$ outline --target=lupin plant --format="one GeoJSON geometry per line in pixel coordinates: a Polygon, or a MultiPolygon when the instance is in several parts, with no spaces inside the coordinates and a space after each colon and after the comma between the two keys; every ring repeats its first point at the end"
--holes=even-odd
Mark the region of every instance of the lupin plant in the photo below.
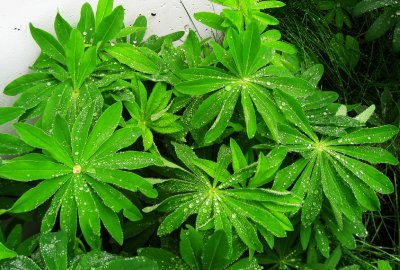
{"type": "Polygon", "coordinates": [[[0,270],[18,266],[22,269],[119,269],[126,267],[141,269],[262,269],[262,265],[275,264],[276,254],[282,255],[282,241],[300,238],[299,246],[291,247],[300,256],[300,249],[306,250],[310,256],[294,260],[298,266],[338,267],[342,249],[356,248],[355,239],[367,235],[362,216],[365,211],[379,211],[381,195],[393,193],[394,185],[377,164],[399,164],[394,155],[378,145],[390,141],[398,132],[398,127],[387,125],[374,127],[368,122],[376,109],[373,105],[353,116],[349,105],[338,103],[338,93],[318,89],[325,68],[318,64],[305,67],[294,46],[284,41],[279,30],[272,28],[280,21],[265,11],[285,6],[282,1],[225,0],[211,1],[226,7],[220,14],[201,12],[193,15],[201,22],[223,33],[223,42],[202,40],[191,30],[182,44],[173,43],[184,35],[180,31],[160,38],[153,36],[145,39],[147,23],[145,16],[139,16],[132,25],[124,26],[124,9],[120,6],[114,8],[113,0],[100,0],[95,13],[89,4],[83,5],[80,19],[75,28],[58,14],[55,23],[56,37],[31,25],[31,32],[42,51],[32,67],[33,71],[9,83],[3,91],[8,95],[20,95],[13,107],[0,108],[0,125],[13,120],[17,135],[0,134],[0,174],[2,187],[0,208],[1,220],[20,224],[33,220],[41,226],[26,233],[36,234],[22,242],[17,236],[22,227],[18,224],[7,238],[2,233],[10,230],[7,222],[0,225],[0,270]],[[138,257],[123,258],[107,252],[129,255],[137,247],[138,257]],[[15,193],[6,194],[14,186],[20,187],[15,193]],[[174,240],[180,231],[180,243],[174,240]]]}

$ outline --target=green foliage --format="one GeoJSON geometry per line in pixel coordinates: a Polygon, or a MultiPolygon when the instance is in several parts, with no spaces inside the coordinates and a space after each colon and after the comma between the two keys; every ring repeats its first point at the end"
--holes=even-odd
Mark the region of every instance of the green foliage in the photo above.
{"type": "Polygon", "coordinates": [[[267,239],[274,236],[284,237],[288,231],[293,229],[289,219],[283,213],[297,210],[300,205],[300,200],[294,197],[289,192],[276,192],[266,189],[248,187],[258,175],[254,175],[257,164],[242,167],[231,174],[227,169],[232,159],[230,149],[223,145],[219,150],[217,162],[198,158],[190,148],[179,144],[175,144],[176,154],[189,170],[179,172],[178,178],[166,180],[159,184],[158,188],[172,195],[159,204],[144,209],[145,212],[156,210],[168,213],[158,229],[158,235],[164,235],[170,233],[179,227],[190,216],[196,213],[196,229],[201,230],[207,229],[222,230],[227,234],[229,243],[231,244],[233,235],[237,234],[244,243],[252,250],[262,251],[262,245],[257,236],[257,230],[267,239]]]}
{"type": "Polygon", "coordinates": [[[249,270],[257,270],[261,269],[255,258],[244,258],[238,261],[237,258],[246,250],[239,242],[235,241],[235,250],[229,254],[229,248],[228,239],[223,231],[216,231],[211,235],[200,232],[189,226],[187,230],[181,230],[179,248],[181,258],[166,250],[155,248],[144,248],[139,250],[139,255],[142,256],[147,257],[157,262],[161,270],[174,268],[175,269],[184,269],[203,270],[210,269],[217,270],[228,269],[232,270],[236,269],[249,270]]]}
{"type": "Polygon", "coordinates": [[[95,124],[92,122],[93,114],[93,107],[89,107],[80,113],[74,125],[70,129],[65,119],[56,115],[56,122],[51,135],[37,127],[22,123],[15,124],[15,128],[23,141],[35,148],[41,149],[43,153],[32,153],[7,161],[0,169],[0,176],[12,180],[25,182],[39,180],[44,180],[22,195],[7,212],[12,213],[20,213],[30,211],[42,204],[52,197],[50,206],[43,218],[41,232],[49,232],[54,227],[59,210],[61,228],[68,233],[69,241],[74,242],[77,226],[77,212],[79,219],[79,224],[85,239],[92,248],[96,249],[100,247],[100,219],[116,241],[122,245],[123,234],[117,213],[122,210],[125,217],[134,221],[142,218],[140,211],[128,198],[112,186],[114,186],[134,192],[138,190],[148,197],[156,197],[157,193],[148,181],[135,173],[122,171],[136,169],[160,163],[157,157],[151,154],[132,151],[116,152],[133,144],[140,135],[140,130],[128,127],[115,131],[120,121],[122,107],[120,103],[116,103],[107,109],[99,118],[95,124]]]}
{"type": "Polygon", "coordinates": [[[39,270],[43,269],[74,270],[83,269],[91,269],[93,268],[105,270],[115,270],[123,268],[134,269],[159,270],[159,268],[155,262],[143,257],[139,257],[125,258],[112,255],[105,252],[95,251],[75,257],[70,264],[67,255],[67,246],[68,242],[67,235],[62,232],[50,233],[42,234],[40,238],[40,258],[32,258],[22,255],[15,258],[3,261],[0,266],[0,269],[39,270]]]}
{"type": "Polygon", "coordinates": [[[276,140],[278,135],[277,122],[282,119],[278,112],[270,92],[265,91],[265,88],[270,89],[280,88],[295,96],[307,96],[314,90],[313,86],[306,81],[295,77],[286,69],[278,64],[274,64],[274,50],[267,44],[263,44],[256,25],[251,23],[245,32],[239,34],[231,28],[227,33],[226,42],[229,46],[228,51],[213,41],[214,55],[226,70],[216,67],[204,67],[185,70],[179,74],[186,80],[175,87],[178,91],[188,95],[197,96],[212,93],[201,104],[192,119],[192,127],[196,129],[205,126],[215,118],[214,122],[205,135],[204,143],[210,144],[221,136],[231,120],[237,102],[240,96],[245,119],[247,135],[250,139],[255,136],[257,129],[256,111],[260,114],[276,140]]]}
{"type": "MultiPolygon", "coordinates": [[[[124,8],[109,0],[99,0],[95,12],[88,3],[84,4],[76,28],[57,13],[54,24],[55,36],[30,24],[31,35],[42,51],[29,72],[5,86],[4,94],[18,96],[14,106],[0,108],[0,125],[15,121],[13,126],[17,135],[0,133],[0,269],[221,269],[326,269],[388,269],[399,260],[387,252],[369,252],[365,259],[364,250],[378,249],[367,243],[376,237],[368,238],[375,216],[386,216],[378,211],[390,201],[398,210],[398,195],[386,196],[397,191],[397,143],[399,107],[391,87],[379,95],[381,109],[368,101],[368,106],[343,103],[338,93],[321,89],[345,90],[345,84],[337,83],[338,87],[326,87],[327,75],[351,76],[364,64],[363,43],[357,41],[358,33],[335,32],[345,26],[356,29],[358,21],[349,17],[354,1],[319,1],[314,7],[327,12],[312,19],[318,33],[303,41],[304,31],[285,32],[271,28],[278,25],[280,13],[266,14],[286,5],[281,1],[221,0],[211,1],[225,7],[220,14],[200,12],[193,15],[201,22],[224,33],[221,42],[200,38],[191,29],[182,44],[175,44],[185,32],[145,38],[148,23],[144,16],[138,16],[132,25],[124,26],[124,8]],[[309,54],[303,44],[324,52],[317,56],[309,54]],[[333,66],[320,64],[327,55],[333,66]]],[[[390,1],[361,1],[353,10],[357,15],[383,7],[393,13],[398,4],[390,1]]],[[[366,36],[378,37],[377,30],[372,27],[366,36]]],[[[395,226],[382,223],[385,230],[389,231],[395,226]]],[[[293,17],[298,30],[301,21],[293,17]]],[[[291,25],[285,23],[281,29],[290,29],[291,25]]],[[[390,235],[394,247],[397,238],[390,235]]]]}
{"type": "Polygon", "coordinates": [[[390,0],[377,1],[369,0],[363,0],[356,5],[353,10],[353,14],[356,16],[359,16],[369,12],[383,8],[383,12],[373,23],[368,30],[365,35],[366,40],[369,41],[377,39],[381,37],[391,29],[394,28],[393,32],[392,43],[393,48],[395,52],[400,52],[400,23],[398,17],[400,14],[400,4],[398,1],[390,0]]]}
{"type": "Polygon", "coordinates": [[[338,29],[342,29],[344,24],[347,28],[352,28],[352,22],[351,13],[352,9],[358,0],[315,0],[316,4],[319,10],[327,12],[324,18],[326,22],[330,24],[334,24],[338,29]]]}
{"type": "Polygon", "coordinates": [[[222,11],[220,15],[209,12],[199,12],[194,14],[194,16],[198,21],[215,29],[224,31],[230,28],[235,28],[240,32],[247,27],[244,27],[254,22],[258,24],[262,33],[269,25],[276,25],[280,22],[278,19],[262,11],[268,9],[280,8],[286,5],[280,1],[271,1],[245,0],[241,1],[223,0],[212,0],[211,2],[228,7],[222,11]]]}
{"type": "Polygon", "coordinates": [[[180,117],[168,112],[171,105],[170,100],[172,95],[172,91],[167,91],[166,84],[161,83],[157,83],[147,98],[147,91],[144,85],[139,80],[138,83],[134,88],[135,99],[131,102],[127,101],[125,105],[132,119],[126,122],[126,125],[140,128],[142,133],[144,149],[147,150],[154,145],[152,131],[162,134],[169,134],[178,132],[182,130],[182,126],[177,121],[180,117]]]}

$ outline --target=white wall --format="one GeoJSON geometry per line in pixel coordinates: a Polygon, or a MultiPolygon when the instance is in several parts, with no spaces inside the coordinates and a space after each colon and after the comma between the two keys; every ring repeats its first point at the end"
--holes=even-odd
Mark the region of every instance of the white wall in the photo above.
{"type": "MultiPolygon", "coordinates": [[[[57,9],[65,19],[75,26],[78,21],[80,14],[80,8],[83,3],[89,2],[95,11],[97,0],[14,0],[11,1],[1,1],[0,16],[0,106],[10,106],[14,99],[3,95],[2,91],[8,83],[19,76],[28,72],[28,66],[31,65],[40,52],[39,48],[31,37],[29,30],[29,22],[32,22],[35,26],[50,32],[54,34],[53,24],[57,9]]],[[[188,27],[195,28],[182,5],[184,5],[191,16],[194,12],[201,11],[213,11],[215,7],[206,0],[115,0],[115,5],[123,5],[126,10],[125,19],[126,26],[132,24],[135,18],[141,14],[147,17],[149,25],[149,34],[165,35],[173,31],[180,31],[188,27]],[[151,13],[156,13],[156,16],[152,16],[151,13]]],[[[192,18],[201,36],[205,36],[209,35],[210,31],[192,18]]]]}

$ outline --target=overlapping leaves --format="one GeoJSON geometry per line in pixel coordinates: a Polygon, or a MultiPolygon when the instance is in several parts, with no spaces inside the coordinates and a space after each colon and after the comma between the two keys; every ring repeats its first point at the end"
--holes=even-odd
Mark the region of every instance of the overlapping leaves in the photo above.
{"type": "Polygon", "coordinates": [[[272,64],[274,53],[273,49],[262,43],[256,24],[250,24],[246,31],[240,34],[231,28],[227,33],[226,42],[230,48],[226,49],[214,42],[212,44],[216,58],[226,69],[215,67],[193,68],[182,71],[180,75],[186,80],[176,86],[177,91],[193,96],[199,96],[211,93],[203,102],[194,115],[192,121],[192,128],[204,127],[215,119],[205,136],[204,143],[210,143],[216,140],[223,132],[228,125],[240,96],[246,124],[246,130],[249,138],[253,138],[257,130],[257,118],[256,111],[260,114],[276,140],[278,139],[277,122],[285,121],[278,111],[277,107],[269,90],[279,88],[294,96],[304,96],[312,93],[314,89],[312,85],[305,80],[295,77],[284,68],[272,64]]]}
{"type": "Polygon", "coordinates": [[[52,270],[74,270],[93,269],[93,268],[105,270],[117,270],[122,268],[155,270],[159,269],[158,265],[153,261],[147,258],[141,257],[124,258],[110,254],[105,252],[95,251],[90,252],[82,256],[77,256],[70,262],[68,259],[68,248],[67,250],[68,240],[67,235],[63,232],[58,232],[56,233],[45,233],[41,235],[39,248],[40,252],[38,256],[30,258],[24,255],[18,256],[12,259],[5,260],[0,263],[0,269],[3,270],[13,269],[28,270],[39,270],[43,269],[52,270]]]}
{"type": "Polygon", "coordinates": [[[15,128],[22,140],[33,147],[41,149],[44,153],[32,153],[9,160],[0,168],[0,176],[9,179],[22,182],[42,180],[39,184],[22,195],[7,212],[12,213],[19,213],[34,210],[52,197],[51,204],[42,221],[42,232],[48,232],[53,228],[59,211],[60,213],[60,225],[62,230],[66,232],[70,241],[74,241],[77,228],[77,212],[81,230],[88,244],[93,248],[99,248],[100,232],[100,220],[116,241],[122,245],[123,235],[118,214],[121,210],[126,218],[134,221],[142,219],[141,211],[122,193],[118,189],[120,188],[134,192],[138,190],[147,196],[153,198],[157,196],[157,192],[147,180],[132,172],[124,171],[141,168],[160,163],[158,158],[148,153],[131,151],[117,152],[133,144],[140,135],[140,130],[132,127],[121,128],[115,131],[120,121],[122,108],[121,103],[116,103],[103,113],[94,125],[93,121],[93,107],[89,106],[80,113],[76,121],[72,126],[68,126],[67,121],[57,115],[52,136],[37,127],[21,123],[15,124],[15,128]]]}
{"type": "Polygon", "coordinates": [[[179,248],[181,258],[170,252],[164,249],[156,248],[144,248],[139,250],[137,254],[151,259],[159,263],[161,270],[173,269],[212,270],[221,270],[225,269],[232,270],[238,269],[245,270],[257,270],[261,269],[255,258],[245,258],[237,260],[244,252],[246,248],[237,237],[233,240],[235,249],[229,252],[229,243],[224,231],[215,231],[211,236],[205,232],[197,231],[189,225],[187,230],[181,230],[179,248]]]}
{"type": "Polygon", "coordinates": [[[353,10],[353,14],[357,16],[380,9],[383,9],[383,13],[375,20],[366,33],[365,38],[370,41],[381,37],[391,29],[393,29],[392,41],[392,45],[395,52],[400,52],[400,23],[398,19],[398,16],[400,12],[400,2],[393,0],[384,0],[380,1],[368,0],[364,0],[356,4],[353,10]]]}
{"type": "Polygon", "coordinates": [[[379,201],[375,192],[386,194],[393,192],[393,185],[386,175],[361,160],[374,164],[380,163],[397,164],[397,159],[386,150],[378,147],[359,145],[363,144],[373,144],[385,142],[399,132],[395,126],[385,126],[374,128],[362,128],[354,130],[339,138],[329,137],[319,138],[310,125],[298,102],[293,98],[280,91],[275,91],[275,97],[283,113],[288,120],[298,128],[296,129],[287,125],[280,125],[280,142],[288,147],[289,151],[298,152],[301,156],[298,160],[278,173],[274,183],[274,190],[284,190],[290,187],[292,191],[300,197],[305,198],[302,210],[302,221],[305,226],[310,225],[318,215],[325,200],[329,202],[339,228],[343,227],[343,217],[361,225],[361,210],[379,210],[379,201]]]}
{"type": "Polygon", "coordinates": [[[268,1],[246,0],[241,1],[223,0],[212,0],[210,1],[228,8],[222,10],[220,15],[209,12],[201,12],[195,13],[194,17],[200,22],[217,30],[224,31],[230,28],[236,28],[236,30],[241,31],[246,27],[244,26],[256,21],[262,33],[268,26],[279,24],[279,20],[265,12],[266,9],[280,8],[286,5],[280,1],[268,1]]]}
{"type": "Polygon", "coordinates": [[[188,146],[175,144],[176,153],[178,157],[190,171],[180,171],[177,179],[164,180],[158,187],[171,195],[159,204],[144,210],[149,211],[156,210],[168,213],[158,229],[158,235],[165,235],[175,230],[192,215],[196,213],[196,229],[200,230],[207,229],[222,230],[227,234],[229,243],[232,243],[233,230],[250,249],[261,251],[263,248],[258,236],[259,231],[265,238],[284,237],[287,231],[293,230],[291,223],[284,213],[297,210],[301,201],[287,192],[276,192],[268,189],[247,187],[247,181],[254,176],[256,169],[256,164],[249,165],[232,174],[226,169],[231,162],[231,153],[229,148],[222,146],[218,154],[218,161],[214,162],[198,158],[188,146]]]}
{"type": "Polygon", "coordinates": [[[154,144],[152,131],[162,134],[168,134],[175,133],[181,130],[182,128],[178,121],[179,117],[173,114],[168,112],[171,102],[172,91],[167,91],[167,85],[163,83],[157,83],[150,93],[149,97],[146,89],[142,82],[137,81],[137,85],[134,87],[135,93],[135,100],[131,102],[125,102],[125,106],[133,119],[126,122],[127,126],[139,127],[142,132],[143,144],[146,151],[154,144]]]}

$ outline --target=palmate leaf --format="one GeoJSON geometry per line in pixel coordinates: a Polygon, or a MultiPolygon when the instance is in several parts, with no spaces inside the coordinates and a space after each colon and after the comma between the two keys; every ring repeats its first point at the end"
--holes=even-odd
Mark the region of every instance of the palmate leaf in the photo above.
{"type": "Polygon", "coordinates": [[[274,50],[262,44],[257,25],[251,23],[244,32],[239,34],[231,28],[227,33],[225,43],[229,46],[227,50],[216,43],[212,43],[216,57],[226,70],[215,67],[192,68],[181,71],[179,75],[185,80],[175,86],[179,92],[192,96],[210,94],[199,107],[192,120],[193,127],[198,128],[205,126],[214,120],[205,137],[205,143],[211,143],[221,136],[233,115],[233,111],[240,95],[243,109],[248,138],[254,138],[257,129],[256,112],[261,115],[271,132],[274,139],[278,140],[277,123],[284,120],[278,112],[276,104],[273,99],[269,90],[274,89],[280,89],[288,94],[297,97],[311,95],[314,91],[314,86],[305,80],[292,76],[282,76],[271,73],[267,70],[276,67],[271,63],[274,54],[274,50]],[[213,109],[209,110],[210,105],[213,109]]]}
{"type": "Polygon", "coordinates": [[[140,128],[142,132],[143,144],[146,151],[154,144],[153,139],[153,132],[164,134],[170,134],[179,132],[183,129],[182,125],[178,122],[179,118],[178,116],[168,112],[171,104],[172,91],[167,90],[167,85],[163,83],[157,83],[154,87],[149,95],[143,83],[138,80],[136,86],[134,87],[134,91],[136,98],[134,102],[125,102],[124,104],[128,111],[132,119],[126,122],[127,126],[136,127],[140,128]]]}
{"type": "Polygon", "coordinates": [[[5,162],[0,168],[0,176],[14,181],[25,181],[44,180],[21,196],[7,212],[14,213],[19,213],[33,210],[53,196],[51,206],[43,218],[42,231],[49,231],[54,226],[57,214],[60,210],[60,221],[61,229],[67,233],[69,242],[73,243],[77,229],[77,212],[80,227],[85,239],[90,246],[95,249],[99,248],[100,242],[100,219],[118,243],[122,244],[123,240],[119,217],[115,214],[122,211],[124,216],[133,221],[141,219],[142,215],[135,205],[122,194],[117,188],[129,190],[134,192],[138,190],[145,195],[153,198],[157,196],[157,192],[147,180],[132,172],[125,171],[149,166],[162,164],[158,157],[148,153],[132,152],[116,152],[133,144],[139,136],[140,130],[130,127],[122,128],[115,132],[120,120],[122,111],[122,103],[116,103],[108,108],[99,118],[92,128],[92,114],[93,110],[91,106],[80,113],[72,127],[68,127],[67,123],[62,117],[56,117],[58,124],[53,126],[53,136],[38,128],[27,124],[16,124],[17,131],[24,142],[43,151],[47,155],[39,154],[28,154],[5,162]],[[123,163],[119,163],[121,156],[126,159],[123,163]]]}
{"type": "Polygon", "coordinates": [[[86,105],[89,99],[102,107],[102,96],[95,84],[87,80],[94,70],[97,63],[97,55],[95,46],[84,51],[83,37],[78,30],[73,30],[70,38],[66,45],[66,69],[54,63],[49,59],[51,64],[40,69],[41,73],[35,73],[24,75],[11,82],[5,89],[6,94],[13,95],[21,93],[21,96],[15,101],[14,107],[26,112],[19,118],[22,120],[33,118],[43,114],[43,126],[45,130],[51,130],[54,123],[54,118],[58,113],[65,118],[69,112],[74,116],[76,111],[80,111],[80,108],[86,105]],[[60,69],[64,75],[59,76],[55,75],[56,69],[60,69]]]}
{"type": "Polygon", "coordinates": [[[393,185],[388,178],[374,167],[359,160],[375,163],[381,163],[398,164],[397,159],[387,151],[381,148],[361,146],[364,144],[385,142],[397,133],[398,129],[393,126],[385,126],[374,128],[362,128],[352,132],[340,138],[328,137],[317,138],[297,101],[288,96],[282,95],[278,97],[280,106],[287,119],[299,128],[301,132],[289,126],[280,126],[280,142],[288,148],[288,150],[300,153],[302,158],[278,173],[275,179],[273,188],[277,190],[283,190],[292,186],[292,192],[305,199],[302,211],[302,222],[306,227],[313,222],[320,212],[324,198],[328,201],[334,214],[338,227],[343,228],[343,217],[353,221],[361,222],[361,215],[357,214],[358,209],[379,210],[379,201],[374,191],[384,194],[393,193],[393,185]],[[325,195],[323,198],[321,192],[325,195]]]}
{"type": "Polygon", "coordinates": [[[145,209],[144,211],[152,211],[156,209],[168,213],[158,229],[158,235],[165,235],[177,229],[190,216],[196,213],[196,228],[200,230],[207,229],[222,230],[227,234],[229,243],[232,244],[232,226],[235,230],[235,234],[251,249],[261,251],[262,245],[257,235],[258,227],[278,237],[284,237],[287,231],[293,230],[290,222],[284,214],[298,208],[300,200],[294,197],[288,192],[276,192],[265,189],[246,188],[246,184],[238,187],[239,183],[246,183],[255,173],[256,165],[252,164],[241,169],[231,175],[226,168],[231,162],[231,152],[229,148],[222,146],[219,152],[217,163],[198,158],[189,146],[175,144],[175,148],[178,158],[192,171],[182,174],[180,179],[174,179],[166,180],[159,185],[160,189],[166,191],[170,196],[159,204],[145,209]],[[292,207],[283,207],[287,205],[292,207]]]}

